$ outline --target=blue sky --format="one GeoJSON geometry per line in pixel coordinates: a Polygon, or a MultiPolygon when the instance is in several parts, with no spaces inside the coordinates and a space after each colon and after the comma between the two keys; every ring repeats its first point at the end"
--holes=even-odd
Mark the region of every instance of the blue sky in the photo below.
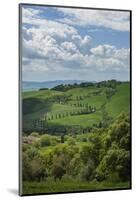
{"type": "Polygon", "coordinates": [[[130,24],[129,19],[130,15],[129,12],[99,10],[81,9],[63,8],[35,6],[23,6],[22,9],[22,44],[22,72],[23,80],[28,81],[40,81],[63,80],[69,79],[73,80],[98,81],[110,79],[125,80],[129,80],[129,74],[130,68],[129,64],[130,56],[130,29],[129,31],[130,24]]]}

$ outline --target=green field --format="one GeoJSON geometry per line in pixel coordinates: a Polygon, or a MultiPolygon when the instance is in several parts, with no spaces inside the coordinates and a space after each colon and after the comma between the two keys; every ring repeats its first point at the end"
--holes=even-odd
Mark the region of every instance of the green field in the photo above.
{"type": "Polygon", "coordinates": [[[90,125],[94,125],[92,124],[100,122],[102,118],[101,113],[102,112],[97,111],[99,112],[97,112],[93,114],[83,115],[71,116],[60,119],[56,119],[49,123],[53,123],[63,125],[79,125],[85,127],[89,126],[90,125]]]}
{"type": "Polygon", "coordinates": [[[31,98],[46,99],[52,97],[56,95],[61,95],[61,92],[48,90],[44,90],[46,91],[37,91],[23,92],[23,99],[31,98]]]}
{"type": "Polygon", "coordinates": [[[121,113],[121,111],[128,113],[130,109],[130,103],[129,105],[130,99],[130,85],[128,84],[123,84],[117,87],[117,91],[116,95],[112,96],[111,101],[107,103],[106,108],[107,112],[112,116],[114,117],[119,116],[117,115],[121,113]]]}
{"type": "Polygon", "coordinates": [[[63,181],[59,181],[55,182],[54,181],[38,182],[24,182],[23,187],[23,194],[25,195],[30,194],[47,193],[56,193],[61,191],[64,192],[85,191],[92,191],[110,189],[127,188],[125,189],[130,188],[130,183],[128,182],[122,183],[124,182],[117,182],[111,183],[107,182],[97,183],[99,182],[94,182],[88,183],[90,182],[85,182],[74,180],[75,181],[67,180],[61,180],[63,181]]]}

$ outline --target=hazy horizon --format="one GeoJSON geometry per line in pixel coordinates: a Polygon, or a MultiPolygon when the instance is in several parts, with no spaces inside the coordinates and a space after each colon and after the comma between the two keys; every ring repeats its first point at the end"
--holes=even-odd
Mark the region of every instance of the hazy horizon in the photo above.
{"type": "Polygon", "coordinates": [[[77,80],[69,79],[63,79],[59,80],[52,80],[44,81],[46,80],[41,81],[37,81],[31,80],[32,81],[22,80],[22,82],[33,82],[38,83],[47,82],[51,82],[64,81],[75,81],[88,82],[99,82],[113,80],[124,82],[130,82],[130,80],[125,80],[121,81],[123,80],[109,79],[105,79],[100,81],[90,80],[92,81],[88,80],[81,80],[77,79],[79,80],[75,79],[77,80]]]}

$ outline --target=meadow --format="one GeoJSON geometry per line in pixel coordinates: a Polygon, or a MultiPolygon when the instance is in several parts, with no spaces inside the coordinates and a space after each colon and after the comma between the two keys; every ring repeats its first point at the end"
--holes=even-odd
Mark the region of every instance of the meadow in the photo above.
{"type": "Polygon", "coordinates": [[[47,180],[49,181],[39,182],[24,182],[24,186],[23,184],[24,190],[24,195],[31,194],[37,194],[52,193],[69,192],[80,192],[100,190],[118,189],[125,189],[130,187],[130,183],[128,182],[120,182],[116,183],[104,182],[100,182],[100,183],[95,181],[91,182],[90,183],[85,181],[86,182],[71,180],[63,180],[54,182],[53,180],[47,180]]]}

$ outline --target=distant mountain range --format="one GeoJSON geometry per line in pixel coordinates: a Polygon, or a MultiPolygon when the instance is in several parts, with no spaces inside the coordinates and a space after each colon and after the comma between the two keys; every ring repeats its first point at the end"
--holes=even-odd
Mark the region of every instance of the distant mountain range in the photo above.
{"type": "Polygon", "coordinates": [[[54,81],[49,81],[39,82],[27,81],[23,81],[22,84],[22,90],[24,91],[28,91],[39,90],[41,88],[48,88],[50,89],[58,85],[63,84],[73,84],[75,83],[80,84],[82,82],[86,82],[82,80],[56,80],[54,81]]]}

